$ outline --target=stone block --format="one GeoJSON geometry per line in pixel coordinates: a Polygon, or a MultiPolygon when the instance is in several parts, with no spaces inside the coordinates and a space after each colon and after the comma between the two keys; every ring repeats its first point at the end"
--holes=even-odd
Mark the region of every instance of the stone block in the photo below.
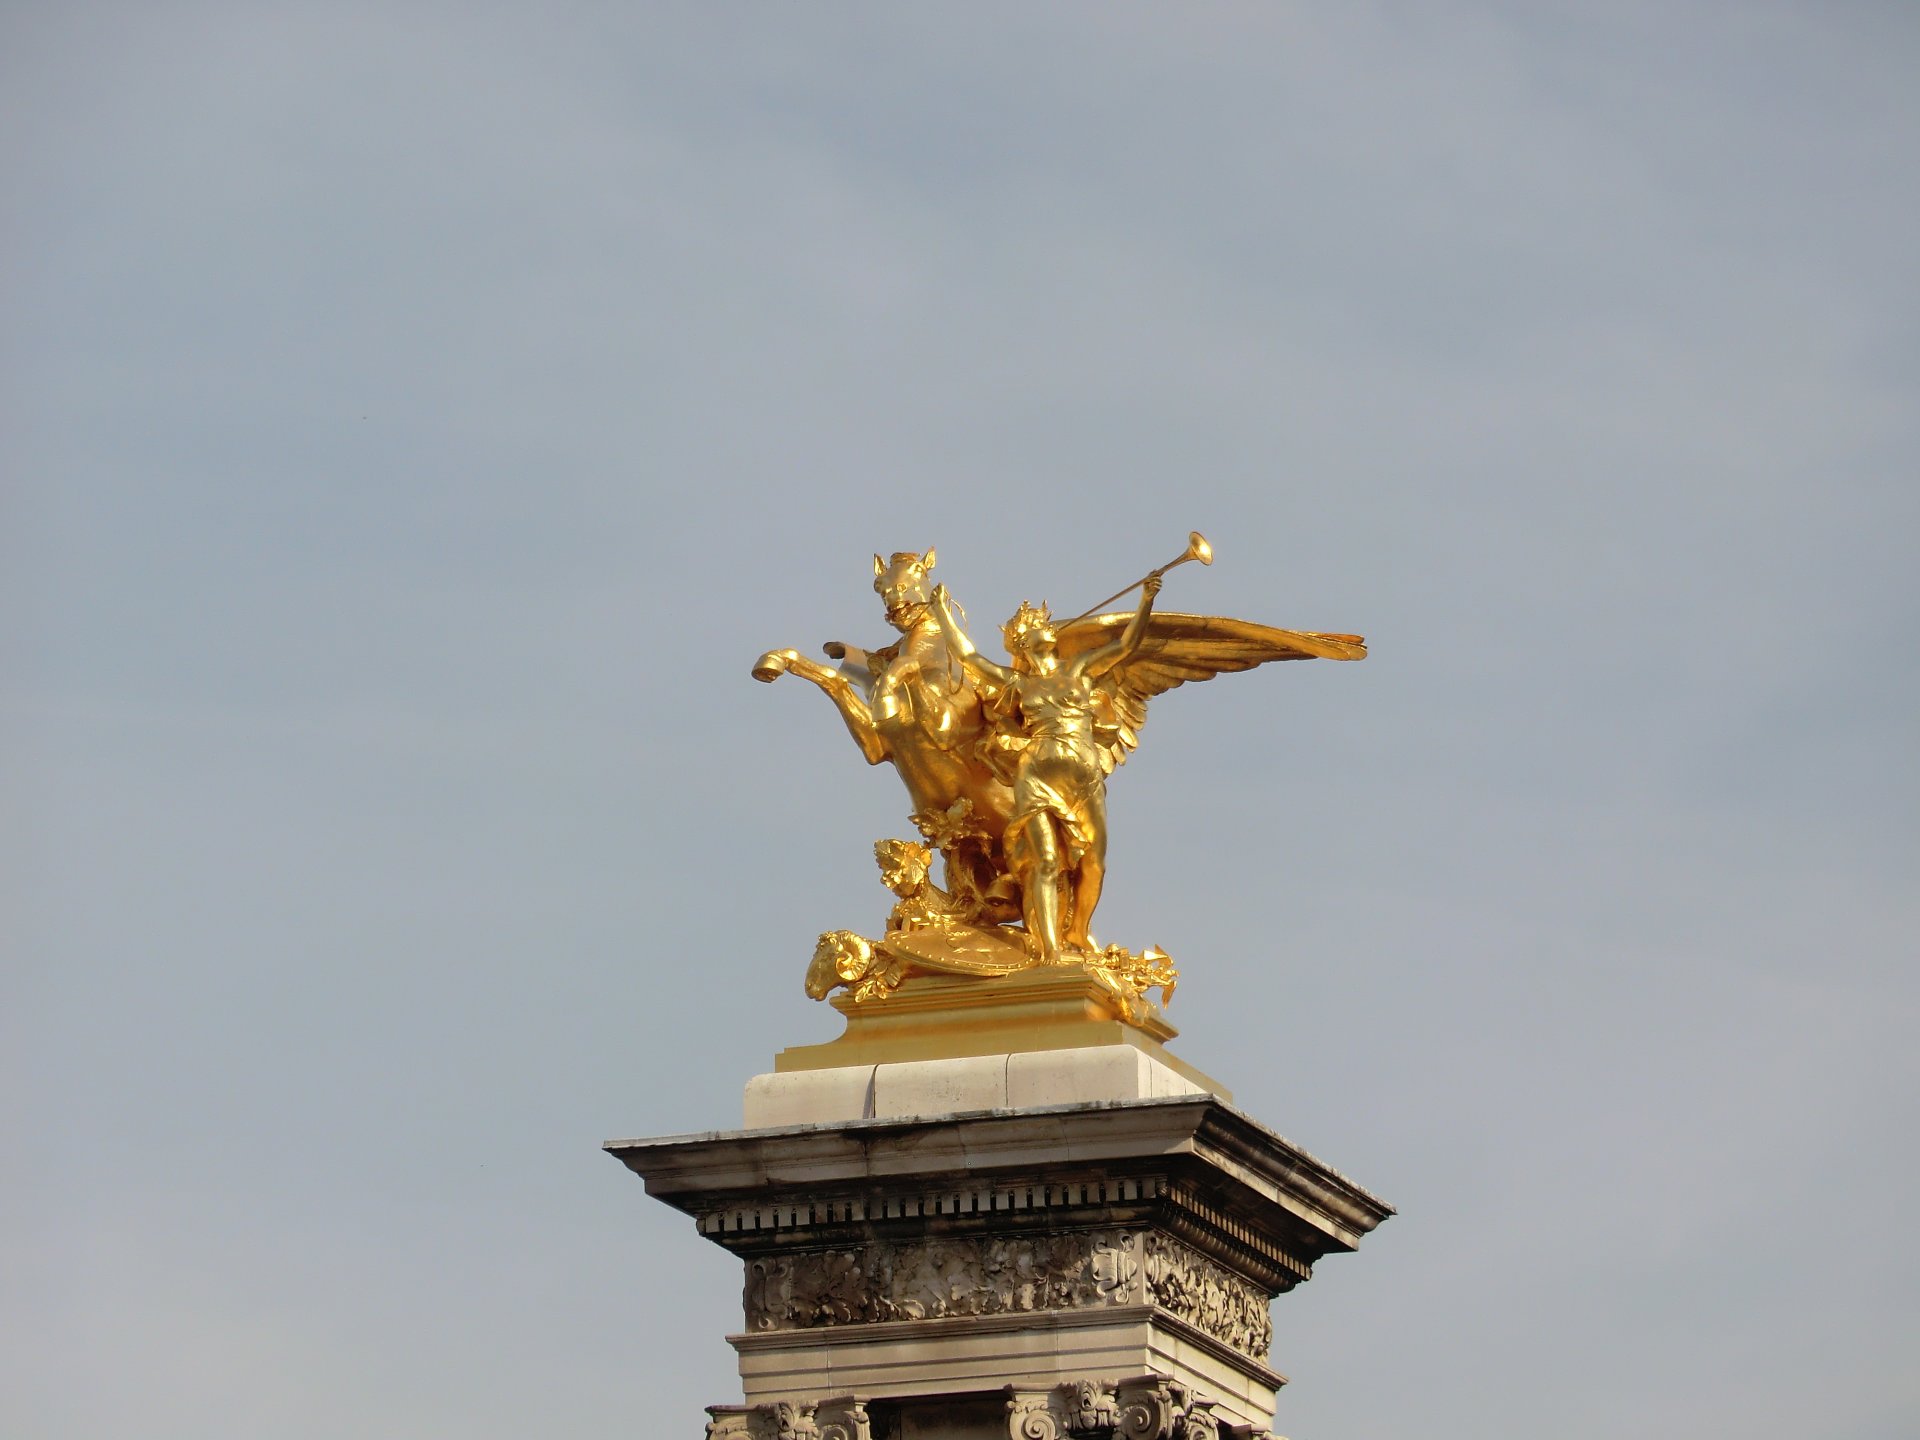
{"type": "Polygon", "coordinates": [[[1116,1044],[1073,1049],[941,1059],[764,1074],[749,1081],[744,1096],[744,1123],[748,1129],[837,1124],[860,1119],[906,1119],[991,1111],[1206,1095],[1214,1092],[1134,1045],[1116,1044]]]}
{"type": "Polygon", "coordinates": [[[878,1065],[873,1072],[874,1114],[876,1118],[904,1118],[927,1117],[1007,1109],[1007,1069],[1009,1056],[994,1055],[878,1065]]]}
{"type": "Polygon", "coordinates": [[[758,1075],[749,1080],[744,1092],[744,1124],[747,1129],[776,1128],[874,1118],[872,1086],[875,1066],[865,1065],[835,1069],[758,1075]]]}
{"type": "Polygon", "coordinates": [[[1096,1103],[1210,1093],[1203,1087],[1165,1065],[1151,1055],[1130,1045],[1112,1045],[1083,1049],[1019,1054],[1008,1057],[1006,1108],[1033,1108],[1071,1104],[1096,1103]]]}

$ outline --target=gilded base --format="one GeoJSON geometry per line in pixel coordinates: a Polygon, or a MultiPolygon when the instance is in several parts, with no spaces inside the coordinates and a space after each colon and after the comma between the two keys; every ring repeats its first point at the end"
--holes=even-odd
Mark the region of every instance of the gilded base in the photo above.
{"type": "Polygon", "coordinates": [[[1178,1033],[1158,1006],[1147,1005],[1129,1022],[1112,992],[1078,965],[1038,967],[985,982],[962,977],[918,976],[907,979],[881,1002],[860,1003],[844,992],[828,1001],[847,1019],[846,1029],[838,1039],[822,1044],[786,1048],[775,1057],[776,1073],[1122,1044],[1134,1046],[1210,1093],[1230,1101],[1232,1095],[1215,1080],[1170,1053],[1164,1044],[1178,1033]]]}

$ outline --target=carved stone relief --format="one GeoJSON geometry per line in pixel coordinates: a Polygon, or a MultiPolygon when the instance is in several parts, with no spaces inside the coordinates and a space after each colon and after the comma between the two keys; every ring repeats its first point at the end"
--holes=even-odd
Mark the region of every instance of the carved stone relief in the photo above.
{"type": "Polygon", "coordinates": [[[1145,1270],[1148,1295],[1152,1302],[1245,1354],[1263,1360],[1271,1350],[1272,1334],[1269,1297],[1263,1290],[1179,1242],[1157,1233],[1145,1236],[1145,1270]]]}
{"type": "Polygon", "coordinates": [[[1154,1232],[1089,1231],[1017,1236],[955,1237],[896,1242],[872,1241],[858,1248],[791,1252],[747,1262],[744,1307],[747,1327],[762,1331],[1075,1309],[1151,1302],[1247,1356],[1264,1361],[1272,1344],[1269,1298],[1264,1290],[1170,1237],[1154,1232]]]}
{"type": "Polygon", "coordinates": [[[1082,1308],[1144,1301],[1140,1280],[1143,1236],[1136,1232],[1100,1231],[1048,1235],[944,1238],[903,1242],[874,1241],[856,1249],[796,1252],[751,1260],[746,1267],[745,1318],[750,1329],[769,1330],[1082,1308]]]}

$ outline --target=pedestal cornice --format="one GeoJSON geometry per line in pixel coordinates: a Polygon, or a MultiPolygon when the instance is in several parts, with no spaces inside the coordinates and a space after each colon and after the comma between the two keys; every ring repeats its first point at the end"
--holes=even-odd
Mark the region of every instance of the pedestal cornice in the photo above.
{"type": "Polygon", "coordinates": [[[874,1237],[1071,1227],[1143,1225],[1162,1228],[1277,1293],[1308,1277],[1314,1261],[1331,1252],[1352,1250],[1393,1208],[1298,1147],[1211,1095],[904,1120],[881,1120],[609,1142],[608,1150],[643,1179],[650,1194],[694,1217],[706,1238],[744,1255],[798,1247],[829,1247],[874,1237]]]}
{"type": "Polygon", "coordinates": [[[1203,1095],[906,1120],[854,1120],[835,1125],[800,1125],[764,1130],[711,1131],[646,1140],[609,1140],[604,1148],[646,1183],[647,1193],[693,1216],[708,1212],[729,1198],[772,1200],[773,1194],[884,1179],[890,1188],[908,1177],[975,1176],[1040,1167],[1056,1173],[1063,1165],[1189,1159],[1183,1170],[1207,1173],[1235,1209],[1279,1207],[1323,1236],[1319,1253],[1354,1249],[1366,1233],[1395,1212],[1392,1207],[1314,1156],[1216,1097],[1203,1095]]]}

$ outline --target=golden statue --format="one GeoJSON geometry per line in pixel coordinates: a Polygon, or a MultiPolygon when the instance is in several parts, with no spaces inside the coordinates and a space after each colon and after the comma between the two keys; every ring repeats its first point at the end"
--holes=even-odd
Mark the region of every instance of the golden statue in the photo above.
{"type": "Polygon", "coordinates": [[[874,555],[874,588],[883,601],[886,621],[902,635],[894,644],[869,652],[834,641],[822,648],[841,664],[835,669],[810,660],[791,649],[767,652],[753,667],[754,677],[769,683],[785,672],[810,680],[829,695],[869,764],[893,763],[907,789],[916,823],[939,845],[947,865],[947,884],[975,906],[976,918],[1012,919],[1020,913],[1001,848],[1012,805],[1011,790],[980,758],[986,731],[979,697],[966,680],[928,606],[927,575],[937,560],[932,547],[922,554],[899,552],[886,561],[874,555]]]}
{"type": "Polygon", "coordinates": [[[1081,965],[1134,1015],[1151,987],[1169,997],[1178,974],[1163,952],[1097,945],[1090,928],[1106,875],[1106,779],[1138,744],[1149,698],[1184,684],[1278,660],[1365,658],[1360,636],[1283,630],[1221,617],[1155,612],[1166,571],[1191,560],[1211,565],[1212,549],[1196,531],[1182,554],[1100,604],[1142,590],[1132,613],[1094,614],[1100,605],[1062,624],[1026,601],[1002,629],[1011,663],[1003,666],[981,655],[966,633],[944,584],[926,588],[936,552],[874,556],[874,585],[901,640],[869,653],[835,642],[824,647],[835,669],[783,649],[762,655],[752,673],[765,682],[790,672],[816,683],[832,699],[869,763],[893,762],[914,806],[911,820],[944,860],[945,887],[931,884],[931,849],[915,841],[881,840],[875,854],[896,903],[881,940],[837,930],[821,936],[805,988],[817,999],[844,984],[858,1001],[881,998],[912,973],[1000,976],[1038,965],[1081,965]]]}

